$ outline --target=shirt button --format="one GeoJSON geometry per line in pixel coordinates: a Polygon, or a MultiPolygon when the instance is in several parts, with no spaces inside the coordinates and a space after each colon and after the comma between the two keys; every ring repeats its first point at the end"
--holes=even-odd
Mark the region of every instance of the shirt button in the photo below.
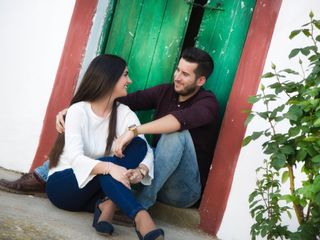
{"type": "Polygon", "coordinates": [[[176,105],[179,107],[180,107],[180,104],[176,105]]]}

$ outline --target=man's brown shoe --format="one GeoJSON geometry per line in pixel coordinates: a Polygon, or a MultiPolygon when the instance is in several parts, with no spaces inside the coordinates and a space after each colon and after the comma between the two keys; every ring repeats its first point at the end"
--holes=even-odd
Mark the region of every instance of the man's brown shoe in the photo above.
{"type": "Polygon", "coordinates": [[[41,196],[45,196],[45,182],[41,181],[34,173],[28,173],[24,174],[18,179],[14,181],[10,181],[3,179],[0,180],[0,189],[9,192],[20,194],[34,195],[41,196]]]}

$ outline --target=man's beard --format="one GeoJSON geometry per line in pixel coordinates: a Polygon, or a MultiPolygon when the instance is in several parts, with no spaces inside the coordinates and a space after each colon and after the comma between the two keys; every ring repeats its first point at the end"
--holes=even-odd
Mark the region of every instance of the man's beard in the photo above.
{"type": "Polygon", "coordinates": [[[182,96],[186,96],[190,95],[196,91],[197,89],[197,85],[195,84],[191,85],[190,85],[186,87],[182,90],[178,91],[176,90],[177,93],[182,96]]]}

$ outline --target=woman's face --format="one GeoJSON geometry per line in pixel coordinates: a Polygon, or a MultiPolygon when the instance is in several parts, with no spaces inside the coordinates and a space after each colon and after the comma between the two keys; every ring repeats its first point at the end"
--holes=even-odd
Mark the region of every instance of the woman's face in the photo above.
{"type": "Polygon", "coordinates": [[[122,97],[127,95],[127,89],[128,85],[132,83],[131,79],[129,77],[128,72],[128,68],[126,67],[124,71],[118,81],[116,85],[115,86],[113,93],[114,98],[122,97]]]}

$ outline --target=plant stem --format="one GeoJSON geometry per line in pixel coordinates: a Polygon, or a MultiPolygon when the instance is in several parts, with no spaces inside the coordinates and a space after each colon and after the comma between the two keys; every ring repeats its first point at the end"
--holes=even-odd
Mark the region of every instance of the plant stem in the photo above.
{"type": "MultiPolygon", "coordinates": [[[[300,225],[304,222],[303,210],[301,206],[302,205],[297,204],[293,202],[293,205],[296,216],[298,221],[300,225]]],[[[294,195],[295,190],[294,177],[293,169],[291,165],[287,165],[288,169],[290,184],[290,189],[291,195],[294,195]]]]}

